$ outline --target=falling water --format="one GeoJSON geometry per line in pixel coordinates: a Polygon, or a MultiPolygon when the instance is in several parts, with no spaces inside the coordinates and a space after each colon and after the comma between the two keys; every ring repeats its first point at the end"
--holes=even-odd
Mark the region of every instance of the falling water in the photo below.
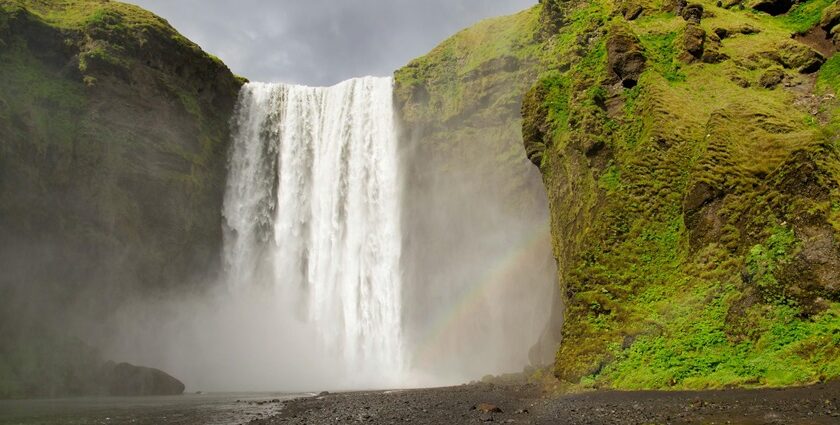
{"type": "Polygon", "coordinates": [[[226,221],[225,260],[232,294],[261,291],[282,305],[278,334],[268,338],[283,338],[283,328],[304,324],[315,335],[305,348],[341,365],[349,385],[388,385],[387,376],[397,377],[403,366],[401,327],[401,274],[399,269],[401,249],[400,210],[396,132],[394,128],[391,79],[367,77],[347,81],[326,89],[282,84],[249,83],[242,90],[234,126],[234,141],[223,213],[226,221]]]}

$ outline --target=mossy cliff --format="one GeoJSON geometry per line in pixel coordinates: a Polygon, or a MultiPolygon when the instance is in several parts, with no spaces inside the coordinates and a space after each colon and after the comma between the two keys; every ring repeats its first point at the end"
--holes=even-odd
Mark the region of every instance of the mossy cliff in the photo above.
{"type": "Polygon", "coordinates": [[[181,36],[163,20],[136,7],[106,0],[39,1],[33,0],[1,0],[0,5],[0,253],[0,306],[3,343],[0,347],[0,396],[85,393],[70,364],[93,361],[82,343],[59,339],[75,334],[79,316],[95,322],[137,289],[147,294],[200,281],[217,267],[221,244],[221,209],[228,138],[228,123],[241,83],[221,62],[181,36]]]}
{"type": "Polygon", "coordinates": [[[747,2],[612,0],[575,1],[542,0],[544,69],[525,97],[523,131],[527,155],[541,170],[550,205],[553,247],[567,310],[553,372],[562,382],[579,387],[644,388],[694,388],[805,384],[840,377],[840,101],[840,58],[837,54],[838,5],[828,0],[747,2]]]}

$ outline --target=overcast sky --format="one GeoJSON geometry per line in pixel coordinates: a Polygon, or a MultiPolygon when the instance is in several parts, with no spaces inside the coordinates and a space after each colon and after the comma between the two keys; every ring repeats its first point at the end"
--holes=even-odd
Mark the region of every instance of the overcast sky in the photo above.
{"type": "Polygon", "coordinates": [[[141,6],[167,19],[175,28],[209,52],[218,56],[236,73],[255,81],[268,81],[318,85],[329,85],[351,77],[369,75],[388,75],[411,59],[425,53],[452,34],[484,18],[514,13],[535,4],[537,0],[228,0],[123,0],[141,6]]]}

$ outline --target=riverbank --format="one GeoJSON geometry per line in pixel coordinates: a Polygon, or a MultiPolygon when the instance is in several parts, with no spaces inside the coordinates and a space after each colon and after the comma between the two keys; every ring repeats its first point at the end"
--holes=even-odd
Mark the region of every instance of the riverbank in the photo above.
{"type": "Polygon", "coordinates": [[[251,421],[253,425],[302,424],[312,425],[346,423],[391,424],[399,423],[422,424],[452,424],[494,422],[498,423],[579,425],[590,424],[728,424],[752,425],[767,424],[791,424],[824,425],[840,423],[840,381],[800,388],[685,392],[624,392],[608,391],[551,397],[535,385],[509,385],[475,384],[448,388],[332,394],[286,401],[280,414],[266,419],[251,421]]]}

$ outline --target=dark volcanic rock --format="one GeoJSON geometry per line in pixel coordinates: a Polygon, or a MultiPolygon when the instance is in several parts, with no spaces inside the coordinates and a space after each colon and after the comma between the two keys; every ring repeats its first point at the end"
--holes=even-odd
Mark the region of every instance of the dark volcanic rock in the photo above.
{"type": "Polygon", "coordinates": [[[152,396],[179,395],[184,392],[185,386],[181,381],[158,369],[136,366],[126,363],[115,364],[109,361],[104,368],[103,379],[109,395],[116,396],[152,396]]]}
{"type": "Polygon", "coordinates": [[[699,4],[693,3],[688,5],[681,9],[680,14],[686,21],[699,24],[703,16],[704,10],[703,6],[699,4]]]}
{"type": "Polygon", "coordinates": [[[786,13],[790,10],[794,3],[793,0],[759,0],[752,4],[752,8],[755,10],[767,13],[774,16],[786,13]]]}
{"type": "Polygon", "coordinates": [[[771,423],[828,425],[837,423],[840,382],[834,382],[802,388],[753,390],[689,391],[644,392],[640,391],[614,392],[592,392],[574,395],[553,396],[542,392],[536,385],[512,386],[478,384],[446,388],[382,392],[365,392],[338,394],[328,399],[313,397],[286,402],[279,416],[252,421],[258,425],[289,424],[313,425],[343,423],[391,424],[399,423],[446,425],[484,422],[577,425],[610,424],[614,425],[714,423],[753,424],[771,423]],[[486,412],[476,409],[466,409],[478,400],[488,400],[505,412],[486,412]],[[768,420],[768,412],[772,412],[772,420],[768,420]]]}
{"type": "Polygon", "coordinates": [[[618,28],[611,32],[607,41],[608,63],[611,70],[625,88],[631,88],[636,85],[640,76],[646,67],[646,59],[641,46],[638,40],[628,29],[618,28]]]}
{"type": "Polygon", "coordinates": [[[706,40],[706,31],[694,23],[689,23],[685,29],[683,37],[683,48],[690,56],[684,56],[684,60],[689,61],[693,58],[698,59],[703,56],[705,40],[706,40]]]}

